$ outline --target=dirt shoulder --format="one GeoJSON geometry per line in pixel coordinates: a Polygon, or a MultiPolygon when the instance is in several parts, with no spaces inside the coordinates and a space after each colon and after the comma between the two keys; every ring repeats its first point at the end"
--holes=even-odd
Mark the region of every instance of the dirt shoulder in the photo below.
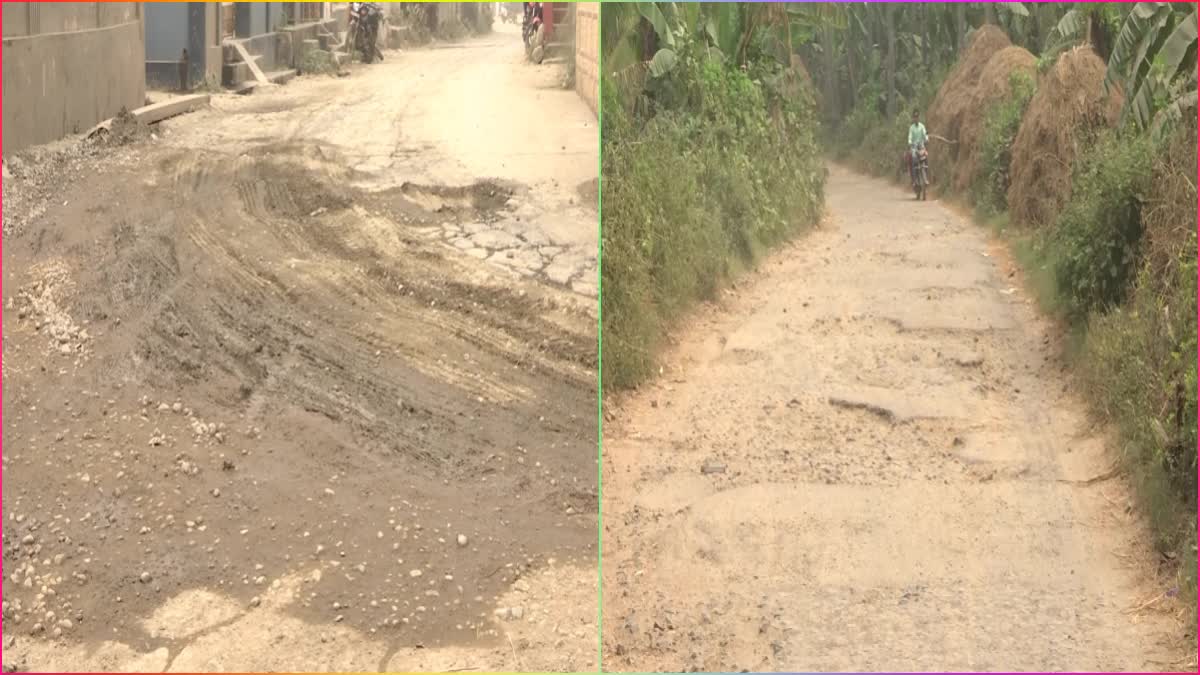
{"type": "Polygon", "coordinates": [[[1105,435],[1090,425],[1060,361],[1055,328],[1040,318],[983,231],[935,202],[915,203],[902,189],[834,168],[827,189],[830,217],[823,228],[772,257],[683,333],[659,380],[621,402],[604,428],[604,668],[612,671],[1149,670],[1180,667],[1174,579],[1158,572],[1126,486],[1113,472],[1105,435]]]}

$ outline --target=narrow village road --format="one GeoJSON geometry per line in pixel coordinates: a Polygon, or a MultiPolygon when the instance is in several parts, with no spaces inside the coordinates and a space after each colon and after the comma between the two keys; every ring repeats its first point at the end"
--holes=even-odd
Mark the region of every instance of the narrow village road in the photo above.
{"type": "Polygon", "coordinates": [[[310,76],[245,96],[215,95],[210,109],[139,130],[117,127],[110,143],[92,152],[73,139],[8,158],[4,180],[4,598],[6,667],[44,671],[593,671],[596,663],[596,189],[598,138],[595,117],[573,91],[561,88],[561,66],[524,64],[519,33],[501,26],[496,34],[387,54],[383,64],[353,66],[346,77],[310,76]]]}
{"type": "Polygon", "coordinates": [[[604,425],[603,527],[604,668],[619,671],[841,671],[1158,670],[1174,666],[1170,645],[1179,629],[1169,611],[1170,581],[1157,582],[1146,534],[1127,509],[1131,497],[1121,477],[1109,478],[1112,460],[1065,375],[1053,327],[1037,315],[1002,247],[990,244],[985,231],[937,202],[919,203],[899,188],[834,167],[827,186],[829,222],[773,256],[684,330],[659,379],[624,401],[604,425]]]}

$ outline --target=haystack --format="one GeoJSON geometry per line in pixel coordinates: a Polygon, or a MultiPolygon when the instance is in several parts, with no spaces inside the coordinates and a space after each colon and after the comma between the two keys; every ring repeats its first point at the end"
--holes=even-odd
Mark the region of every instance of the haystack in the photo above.
{"type": "Polygon", "coordinates": [[[1103,129],[1113,127],[1118,121],[1124,98],[1115,90],[1106,94],[1104,86],[1105,64],[1090,47],[1080,46],[1061,55],[1053,68],[1039,79],[1037,89],[1027,108],[1013,145],[1010,172],[1011,180],[1007,198],[1012,221],[1019,225],[1040,227],[1052,224],[1069,198],[1071,191],[1072,167],[1077,156],[1091,143],[1103,129]]]}
{"type": "Polygon", "coordinates": [[[1009,46],[995,53],[985,66],[963,111],[957,136],[957,159],[953,175],[953,188],[960,192],[967,190],[978,175],[986,117],[994,105],[1006,99],[1011,93],[1011,75],[1017,72],[1025,72],[1032,78],[1036,72],[1036,58],[1025,49],[1017,46],[1009,46]]]}
{"type": "MultiPolygon", "coordinates": [[[[971,114],[978,84],[983,71],[996,53],[1010,46],[1011,42],[1003,30],[988,23],[975,31],[963,53],[939,89],[929,109],[926,122],[930,133],[935,134],[952,141],[958,138],[964,119],[971,114]]],[[[942,171],[947,175],[953,175],[960,150],[960,144],[939,144],[932,147],[935,172],[942,171]]]]}

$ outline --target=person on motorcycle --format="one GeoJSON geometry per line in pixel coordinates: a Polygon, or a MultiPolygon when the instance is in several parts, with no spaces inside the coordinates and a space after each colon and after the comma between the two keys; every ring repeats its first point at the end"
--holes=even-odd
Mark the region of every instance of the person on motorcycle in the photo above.
{"type": "Polygon", "coordinates": [[[527,26],[531,24],[536,20],[541,20],[543,13],[542,3],[538,2],[523,2],[524,10],[524,22],[527,26]]]}
{"type": "Polygon", "coordinates": [[[361,51],[365,62],[370,63],[377,59],[383,60],[383,54],[379,49],[377,43],[380,26],[383,15],[382,7],[378,3],[358,2],[353,2],[348,4],[350,9],[350,24],[349,31],[352,43],[350,47],[351,53],[356,49],[361,51]]]}
{"type": "Polygon", "coordinates": [[[381,61],[384,57],[378,48],[377,42],[379,31],[383,18],[383,8],[379,3],[369,2],[363,4],[367,26],[371,40],[371,48],[373,52],[372,56],[377,56],[381,61]]]}
{"type": "Polygon", "coordinates": [[[524,15],[522,27],[522,36],[528,53],[536,47],[534,43],[543,20],[543,3],[535,2],[524,2],[524,15]]]}
{"type": "Polygon", "coordinates": [[[926,128],[920,121],[920,114],[918,110],[913,110],[911,118],[912,122],[908,132],[908,161],[910,173],[910,177],[915,183],[915,168],[917,165],[918,152],[925,148],[928,138],[928,134],[926,128]]]}

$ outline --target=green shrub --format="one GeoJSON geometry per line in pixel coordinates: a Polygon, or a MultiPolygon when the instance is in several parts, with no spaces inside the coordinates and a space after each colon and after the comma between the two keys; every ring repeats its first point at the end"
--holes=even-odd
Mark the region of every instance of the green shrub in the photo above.
{"type": "Polygon", "coordinates": [[[1007,211],[1007,195],[1010,179],[1011,149],[1027,105],[1035,90],[1035,82],[1031,75],[1023,71],[1014,71],[1010,77],[1009,95],[990,109],[985,118],[980,150],[980,166],[979,175],[972,187],[972,200],[986,218],[1007,211]]]}
{"type": "Polygon", "coordinates": [[[1049,244],[1053,250],[1051,258],[1055,260],[1055,277],[1069,315],[1080,320],[1093,311],[1102,311],[1119,303],[1124,299],[1136,273],[1143,229],[1141,211],[1151,179],[1153,144],[1146,135],[1110,132],[1101,137],[1099,143],[1081,154],[1074,171],[1071,197],[1051,231],[1049,244]]]}
{"type": "Polygon", "coordinates": [[[653,350],[664,328],[694,298],[704,292],[703,280],[717,278],[723,270],[720,254],[722,234],[715,210],[710,210],[701,179],[700,159],[688,145],[686,126],[664,115],[638,136],[638,145],[607,141],[604,155],[602,297],[604,353],[604,386],[614,389],[631,386],[653,373],[653,350]]]}
{"type": "Polygon", "coordinates": [[[1186,502],[1194,503],[1196,498],[1197,398],[1196,367],[1197,340],[1196,285],[1196,245],[1194,232],[1188,258],[1183,256],[1169,284],[1158,286],[1143,274],[1127,306],[1093,318],[1089,327],[1087,344],[1088,366],[1108,409],[1118,418],[1126,417],[1124,427],[1131,430],[1131,436],[1143,442],[1147,450],[1146,459],[1164,471],[1176,493],[1186,502]]]}
{"type": "MultiPolygon", "coordinates": [[[[1197,388],[1196,237],[1193,229],[1190,246],[1181,253],[1171,279],[1153,280],[1145,265],[1127,304],[1090,319],[1079,366],[1092,402],[1120,427],[1124,462],[1130,470],[1144,511],[1148,516],[1160,550],[1185,557],[1194,549],[1196,531],[1197,429],[1197,388]]],[[[1195,596],[1195,558],[1180,565],[1185,586],[1195,596]]]]}
{"type": "Polygon", "coordinates": [[[1148,198],[1142,212],[1144,253],[1137,282],[1128,304],[1107,314],[1092,318],[1087,345],[1094,392],[1098,393],[1105,409],[1113,412],[1137,447],[1144,449],[1144,462],[1162,469],[1174,493],[1195,513],[1197,420],[1196,377],[1197,329],[1196,295],[1197,254],[1195,162],[1196,144],[1194,132],[1178,134],[1155,160],[1148,198]]]}
{"type": "Polygon", "coordinates": [[[608,390],[632,387],[654,373],[656,352],[665,331],[698,301],[711,298],[737,271],[754,264],[761,252],[816,222],[823,210],[824,167],[816,143],[818,122],[811,92],[770,59],[753,60],[746,72],[713,58],[683,37],[676,44],[677,62],[667,77],[651,81],[632,93],[606,75],[602,88],[602,206],[605,225],[602,235],[602,277],[603,383],[608,390]]]}
{"type": "MultiPolygon", "coordinates": [[[[1065,301],[1090,308],[1078,361],[1079,371],[1094,407],[1120,428],[1122,455],[1162,552],[1172,554],[1180,561],[1181,597],[1194,597],[1196,585],[1197,431],[1197,320],[1196,141],[1193,128],[1159,149],[1146,137],[1112,136],[1090,153],[1080,173],[1091,177],[1075,188],[1080,208],[1058,220],[1060,227],[1073,228],[1067,237],[1055,237],[1056,254],[1077,254],[1069,277],[1077,287],[1099,275],[1108,283],[1113,278],[1098,270],[1083,276],[1076,269],[1090,259],[1077,251],[1089,234],[1095,238],[1090,249],[1095,265],[1105,264],[1115,246],[1129,248],[1118,260],[1137,259],[1132,289],[1121,290],[1116,281],[1104,287],[1108,292],[1082,304],[1078,292],[1061,294],[1065,301]],[[1122,304],[1111,305],[1112,293],[1128,296],[1122,304]],[[1088,216],[1097,220],[1091,228],[1079,226],[1088,216]],[[1112,190],[1097,202],[1096,191],[1112,190]],[[1139,237],[1134,245],[1127,244],[1135,231],[1139,237]]],[[[1196,626],[1193,613],[1187,625],[1196,626]]]]}
{"type": "MultiPolygon", "coordinates": [[[[906,149],[906,141],[911,120],[911,111],[901,110],[890,122],[882,117],[878,118],[877,124],[868,131],[861,145],[852,156],[852,166],[875,176],[892,177],[898,174],[901,158],[906,149]]],[[[936,166],[932,166],[933,174],[937,174],[936,166]]]]}
{"type": "Polygon", "coordinates": [[[332,54],[328,51],[317,49],[310,49],[304,53],[298,65],[298,69],[301,74],[331,74],[337,71],[337,65],[332,54]]]}
{"type": "Polygon", "coordinates": [[[860,106],[854,108],[846,119],[841,122],[834,135],[833,149],[835,158],[840,160],[848,158],[853,152],[863,145],[864,140],[872,128],[881,125],[882,117],[874,110],[867,106],[860,106]]]}

